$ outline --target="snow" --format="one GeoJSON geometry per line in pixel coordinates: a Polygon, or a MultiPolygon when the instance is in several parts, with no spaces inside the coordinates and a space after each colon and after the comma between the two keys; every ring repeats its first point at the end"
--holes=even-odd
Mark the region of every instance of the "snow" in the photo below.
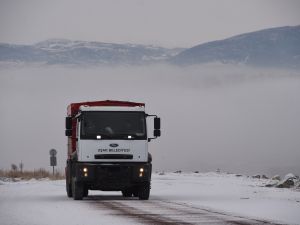
{"type": "Polygon", "coordinates": [[[1,185],[0,194],[0,221],[1,225],[27,224],[36,225],[59,224],[80,224],[99,225],[99,221],[100,219],[102,224],[132,224],[132,221],[124,221],[117,217],[112,217],[105,210],[100,210],[82,202],[73,200],[66,197],[64,185],[64,181],[31,181],[25,182],[11,183],[7,185],[1,185]]]}
{"type": "MultiPolygon", "coordinates": [[[[286,224],[300,224],[300,192],[296,189],[290,189],[268,188],[263,186],[271,180],[265,179],[256,179],[243,176],[238,177],[234,174],[212,173],[160,173],[164,175],[153,174],[151,195],[149,202],[154,201],[160,201],[178,203],[229,214],[249,218],[264,220],[286,224]]],[[[99,196],[104,196],[106,200],[118,200],[128,202],[125,204],[143,204],[143,202],[133,198],[132,201],[125,201],[121,196],[121,192],[110,192],[90,191],[91,198],[81,201],[75,201],[66,197],[65,186],[65,181],[35,180],[14,182],[7,180],[1,182],[0,189],[0,222],[2,225],[25,224],[39,225],[58,224],[88,224],[92,225],[97,224],[138,224],[134,217],[117,216],[113,213],[113,209],[107,208],[99,205],[99,196]]]]}
{"type": "Polygon", "coordinates": [[[238,177],[233,174],[201,173],[199,174],[168,174],[161,176],[156,176],[152,192],[152,197],[164,198],[174,201],[182,202],[201,207],[206,207],[220,211],[251,218],[262,219],[289,224],[300,224],[300,191],[288,189],[270,188],[264,187],[270,180],[249,178],[244,176],[238,177]]]}

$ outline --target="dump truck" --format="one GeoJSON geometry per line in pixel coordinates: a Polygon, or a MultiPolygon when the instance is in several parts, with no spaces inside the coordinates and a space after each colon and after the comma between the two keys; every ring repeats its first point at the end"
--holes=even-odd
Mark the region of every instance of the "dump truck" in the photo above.
{"type": "Polygon", "coordinates": [[[145,104],[135,102],[108,100],[100,101],[72,103],[67,108],[67,116],[65,120],[65,134],[67,137],[67,158],[65,170],[66,180],[66,191],[68,197],[72,197],[76,200],[80,200],[88,196],[89,190],[113,191],[121,191],[124,197],[137,197],[141,200],[148,200],[150,194],[152,166],[152,157],[148,150],[148,142],[155,139],[161,135],[160,126],[160,118],[156,115],[150,115],[145,113],[145,104]],[[153,135],[147,135],[147,125],[149,121],[153,121],[153,135]]]}

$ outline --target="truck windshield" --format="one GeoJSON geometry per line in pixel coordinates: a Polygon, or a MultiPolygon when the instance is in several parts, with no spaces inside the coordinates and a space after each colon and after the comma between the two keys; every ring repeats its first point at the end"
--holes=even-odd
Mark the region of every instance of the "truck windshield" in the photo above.
{"type": "Polygon", "coordinates": [[[135,112],[97,111],[90,111],[88,112],[82,112],[81,123],[81,133],[80,138],[83,139],[133,139],[146,140],[146,127],[145,112],[135,112]]]}

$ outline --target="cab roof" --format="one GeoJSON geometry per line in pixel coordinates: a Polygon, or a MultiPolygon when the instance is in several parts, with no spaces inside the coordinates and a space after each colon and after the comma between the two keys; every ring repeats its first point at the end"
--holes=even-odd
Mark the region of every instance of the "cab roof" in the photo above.
{"type": "Polygon", "coordinates": [[[113,106],[120,107],[145,107],[145,104],[143,103],[132,102],[126,101],[107,100],[106,100],[102,101],[97,101],[87,102],[71,103],[67,108],[67,115],[72,117],[76,115],[78,113],[80,106],[106,106],[115,107],[113,106]]]}

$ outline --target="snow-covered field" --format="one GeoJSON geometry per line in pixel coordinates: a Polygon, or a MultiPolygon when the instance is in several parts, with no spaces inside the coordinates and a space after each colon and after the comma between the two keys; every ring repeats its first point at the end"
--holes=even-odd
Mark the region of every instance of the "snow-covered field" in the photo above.
{"type": "Polygon", "coordinates": [[[35,180],[15,182],[0,182],[0,225],[28,224],[32,225],[65,224],[98,224],[161,224],[168,218],[169,223],[180,224],[179,220],[191,224],[206,224],[215,220],[214,224],[265,224],[264,221],[281,224],[300,224],[300,191],[296,189],[272,188],[263,187],[270,180],[249,178],[245,176],[238,177],[233,174],[211,173],[167,173],[162,175],[154,174],[152,184],[151,196],[149,201],[140,201],[135,198],[124,199],[119,192],[110,192],[90,191],[89,197],[82,201],[77,201],[67,198],[65,191],[65,185],[63,180],[57,181],[44,180],[40,181],[35,180]],[[237,221],[229,223],[228,221],[237,221]]]}

